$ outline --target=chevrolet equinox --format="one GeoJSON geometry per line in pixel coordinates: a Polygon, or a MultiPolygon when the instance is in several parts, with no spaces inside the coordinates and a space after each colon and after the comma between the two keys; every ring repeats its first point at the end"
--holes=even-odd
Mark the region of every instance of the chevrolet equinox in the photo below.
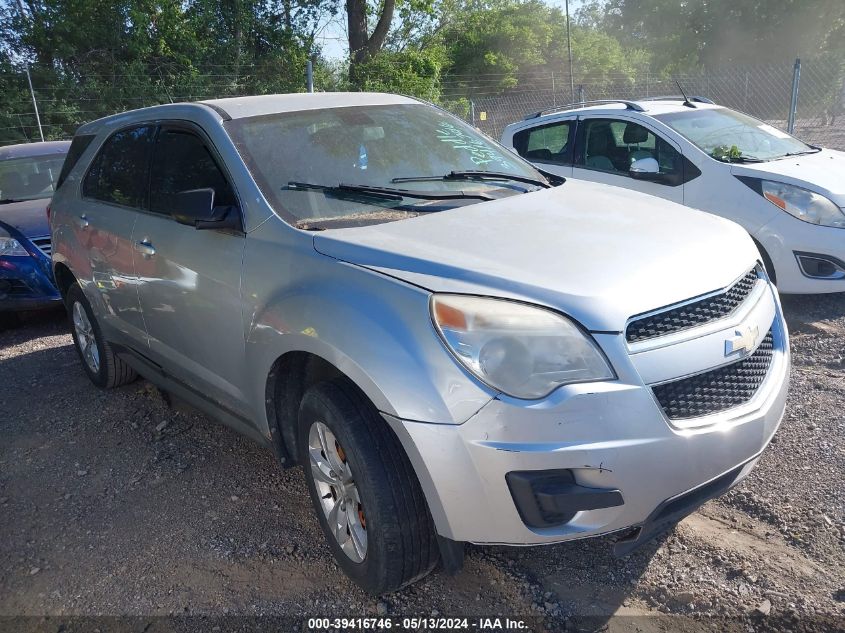
{"type": "Polygon", "coordinates": [[[303,465],[310,496],[329,545],[344,572],[372,594],[395,590],[427,574],[441,560],[447,572],[460,569],[465,542],[535,546],[616,532],[616,553],[630,552],[749,474],[783,417],[789,370],[787,333],[776,293],[747,232],[729,221],[650,196],[596,183],[570,181],[554,186],[527,162],[439,108],[394,94],[323,94],[261,96],[158,106],[115,115],[81,126],[71,144],[65,178],[51,202],[54,273],[69,313],[73,339],[87,376],[100,388],[116,387],[141,376],[270,448],[284,466],[303,465]]]}

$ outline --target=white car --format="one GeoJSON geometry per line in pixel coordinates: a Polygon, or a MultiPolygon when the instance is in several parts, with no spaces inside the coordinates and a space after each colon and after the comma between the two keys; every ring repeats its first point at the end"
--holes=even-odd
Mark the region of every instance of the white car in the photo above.
{"type": "Polygon", "coordinates": [[[845,291],[845,153],[811,146],[778,129],[752,117],[695,96],[689,99],[669,97],[651,100],[591,102],[532,116],[506,127],[501,142],[547,173],[627,188],[668,199],[733,220],[745,228],[756,242],[772,279],[782,293],[824,293],[845,291]]]}

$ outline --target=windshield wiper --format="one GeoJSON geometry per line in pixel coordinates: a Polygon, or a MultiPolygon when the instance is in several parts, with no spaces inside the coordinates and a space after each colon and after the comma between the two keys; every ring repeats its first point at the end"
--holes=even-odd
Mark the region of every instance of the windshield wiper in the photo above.
{"type": "Polygon", "coordinates": [[[399,201],[405,198],[432,200],[475,199],[489,201],[496,198],[481,192],[447,191],[423,191],[395,188],[341,183],[334,186],[291,181],[285,188],[289,190],[312,190],[325,192],[338,196],[352,196],[363,195],[379,199],[399,201]]]}
{"type": "Polygon", "coordinates": [[[470,170],[454,171],[454,170],[443,176],[417,176],[393,178],[391,182],[395,183],[421,181],[476,180],[506,180],[533,185],[544,188],[549,188],[551,185],[539,179],[502,172],[475,170],[470,170]]]}
{"type": "Polygon", "coordinates": [[[23,199],[19,199],[8,198],[4,199],[0,199],[0,204],[5,204],[16,203],[24,201],[23,199]]]}
{"type": "Polygon", "coordinates": [[[809,150],[806,150],[794,152],[788,152],[780,157],[790,157],[810,154],[814,154],[820,152],[822,148],[811,145],[809,150]]]}
{"type": "Polygon", "coordinates": [[[767,162],[772,159],[766,159],[749,156],[730,157],[726,156],[722,157],[711,156],[714,158],[722,162],[731,163],[758,163],[767,162]]]}

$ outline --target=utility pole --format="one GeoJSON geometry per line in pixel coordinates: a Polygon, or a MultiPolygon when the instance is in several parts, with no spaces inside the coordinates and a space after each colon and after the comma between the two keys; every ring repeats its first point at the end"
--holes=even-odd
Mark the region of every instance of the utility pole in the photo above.
{"type": "Polygon", "coordinates": [[[571,102],[574,102],[575,91],[574,86],[573,66],[572,57],[570,21],[569,4],[569,0],[565,1],[567,38],[568,60],[569,64],[570,86],[570,98],[571,102]]]}
{"type": "Polygon", "coordinates": [[[31,95],[35,115],[38,127],[40,137],[42,142],[45,140],[44,137],[39,113],[38,110],[36,98],[34,91],[29,69],[29,65],[25,65],[25,72],[27,77],[29,88],[31,95]]]}
{"type": "Polygon", "coordinates": [[[800,58],[796,58],[793,69],[793,76],[787,126],[787,132],[791,134],[794,132],[795,122],[799,92],[800,75],[801,67],[800,58]]]}
{"type": "MultiPolygon", "coordinates": [[[[28,64],[25,64],[24,68],[27,78],[37,123],[40,137],[42,142],[46,139],[44,139],[43,131],[37,105],[36,97],[34,91],[28,64]]],[[[17,5],[22,19],[26,20],[26,15],[22,0],[17,0],[17,5]]]]}

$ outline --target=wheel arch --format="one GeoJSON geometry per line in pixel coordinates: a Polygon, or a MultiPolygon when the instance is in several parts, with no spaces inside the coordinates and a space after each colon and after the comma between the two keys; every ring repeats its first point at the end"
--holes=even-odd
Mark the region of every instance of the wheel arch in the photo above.
{"type": "Polygon", "coordinates": [[[75,276],[66,264],[59,262],[54,263],[53,269],[55,281],[63,300],[65,300],[69,289],[77,280],[75,276]]]}
{"type": "Polygon", "coordinates": [[[377,411],[395,415],[393,408],[386,397],[370,378],[359,368],[353,367],[347,359],[339,359],[337,354],[320,353],[299,347],[281,354],[273,362],[267,374],[265,384],[265,407],[270,436],[277,455],[285,467],[296,465],[299,461],[296,449],[296,431],[299,408],[302,398],[309,387],[321,381],[339,377],[347,378],[377,411]]]}
{"type": "Polygon", "coordinates": [[[766,249],[760,241],[755,236],[751,235],[752,240],[760,253],[766,272],[773,284],[777,285],[777,273],[772,260],[766,249]]]}

